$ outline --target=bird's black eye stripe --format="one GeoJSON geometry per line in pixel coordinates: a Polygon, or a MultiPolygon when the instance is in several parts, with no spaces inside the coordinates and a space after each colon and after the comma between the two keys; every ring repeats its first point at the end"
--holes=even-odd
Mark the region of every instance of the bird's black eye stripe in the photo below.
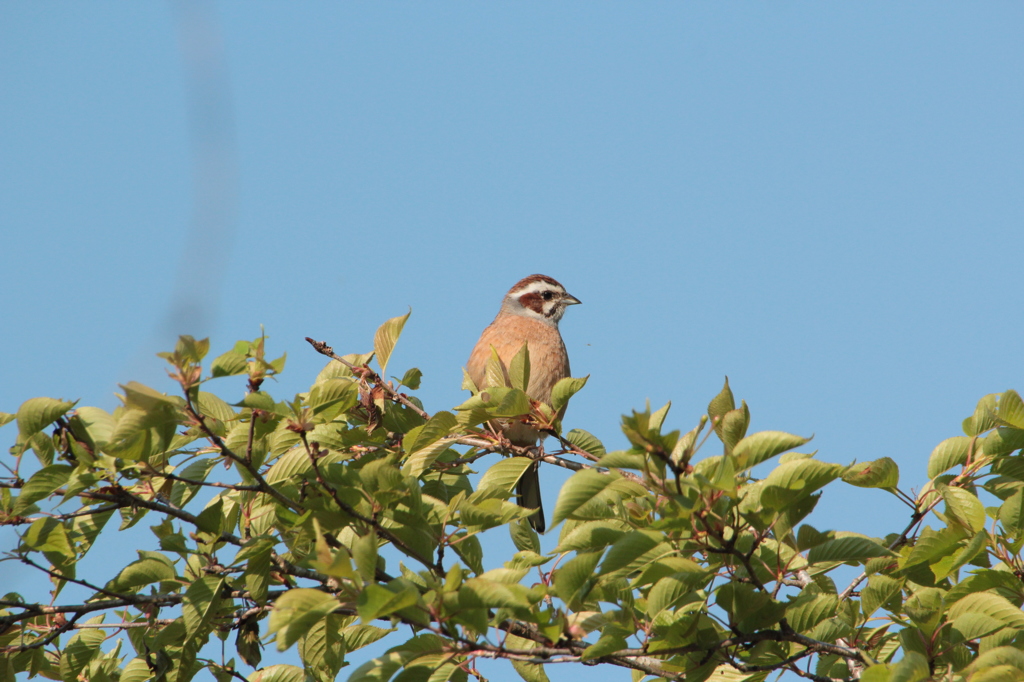
{"type": "Polygon", "coordinates": [[[544,291],[542,294],[542,298],[546,301],[550,301],[553,297],[553,293],[549,289],[548,291],[544,291]]]}

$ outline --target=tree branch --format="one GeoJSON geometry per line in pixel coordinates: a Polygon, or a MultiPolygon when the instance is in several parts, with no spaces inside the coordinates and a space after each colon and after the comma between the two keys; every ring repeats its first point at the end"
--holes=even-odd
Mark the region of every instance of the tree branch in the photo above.
{"type": "MultiPolygon", "coordinates": [[[[223,439],[210,429],[203,416],[194,406],[191,397],[190,391],[184,390],[187,412],[195,421],[206,436],[218,449],[224,456],[234,461],[244,468],[257,483],[260,492],[268,494],[280,503],[301,514],[306,510],[302,506],[286,497],[269,484],[252,464],[232,451],[226,444],[223,439]]],[[[256,419],[255,415],[250,415],[250,419],[256,419]]]]}
{"type": "Polygon", "coordinates": [[[385,382],[380,376],[366,365],[357,366],[349,362],[342,357],[335,354],[332,347],[321,341],[316,341],[308,336],[304,338],[319,353],[339,362],[349,368],[363,383],[370,382],[381,389],[390,401],[404,405],[424,419],[429,421],[430,415],[414,403],[405,395],[396,391],[389,382],[385,382]]]}

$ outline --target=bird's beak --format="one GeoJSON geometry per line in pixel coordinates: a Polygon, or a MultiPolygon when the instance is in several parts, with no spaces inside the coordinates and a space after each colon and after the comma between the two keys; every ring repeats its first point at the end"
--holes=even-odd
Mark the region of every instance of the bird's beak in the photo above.
{"type": "Polygon", "coordinates": [[[567,305],[580,304],[581,302],[580,300],[570,294],[566,293],[563,299],[567,305]]]}

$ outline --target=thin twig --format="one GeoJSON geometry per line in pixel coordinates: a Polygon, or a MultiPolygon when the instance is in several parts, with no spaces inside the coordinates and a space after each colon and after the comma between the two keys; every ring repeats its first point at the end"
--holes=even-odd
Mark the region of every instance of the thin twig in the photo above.
{"type": "Polygon", "coordinates": [[[189,485],[212,487],[240,491],[245,491],[262,492],[261,488],[257,485],[229,484],[189,479],[170,473],[153,472],[153,475],[173,481],[180,482],[189,485]]]}
{"type": "Polygon", "coordinates": [[[195,409],[191,398],[190,391],[185,390],[186,409],[190,417],[194,419],[209,440],[214,443],[223,455],[236,462],[246,470],[257,483],[260,491],[271,496],[280,503],[301,514],[306,511],[302,506],[286,497],[267,482],[255,467],[228,447],[221,437],[216,434],[209,426],[201,413],[195,409]]]}
{"type": "Polygon", "coordinates": [[[397,548],[408,556],[418,561],[436,575],[443,577],[445,572],[442,566],[423,556],[375,519],[361,514],[353,507],[342,500],[333,486],[328,483],[321,473],[317,462],[319,453],[313,453],[306,441],[305,433],[301,432],[300,436],[306,448],[310,461],[318,482],[328,493],[336,504],[346,513],[373,528],[377,534],[390,542],[397,548]]]}
{"type": "Polygon", "coordinates": [[[26,556],[20,554],[19,558],[21,562],[43,572],[56,579],[81,585],[101,594],[117,599],[126,599],[127,595],[108,590],[83,580],[66,576],[58,572],[44,567],[34,562],[26,556]]]}
{"type": "Polygon", "coordinates": [[[426,420],[430,418],[429,414],[410,400],[407,396],[395,390],[390,383],[383,380],[380,375],[375,372],[366,365],[357,366],[334,353],[333,348],[321,341],[316,341],[308,336],[304,339],[318,352],[341,363],[350,369],[362,382],[369,382],[380,388],[392,402],[402,404],[426,420]]]}

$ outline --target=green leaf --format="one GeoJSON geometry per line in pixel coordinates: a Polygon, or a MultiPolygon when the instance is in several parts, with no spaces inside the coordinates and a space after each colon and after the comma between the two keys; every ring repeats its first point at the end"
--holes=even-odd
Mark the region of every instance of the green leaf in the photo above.
{"type": "Polygon", "coordinates": [[[403,441],[403,448],[411,454],[450,434],[458,425],[457,419],[452,413],[445,411],[440,411],[435,414],[424,424],[409,431],[403,441]]]}
{"type": "Polygon", "coordinates": [[[470,398],[456,408],[460,412],[471,415],[477,423],[496,417],[515,417],[527,414],[532,410],[530,400],[524,392],[518,389],[503,387],[488,387],[470,398]],[[482,418],[476,413],[482,410],[482,418]]]}
{"type": "Polygon", "coordinates": [[[236,349],[232,349],[214,359],[210,366],[212,378],[242,374],[247,372],[248,366],[247,358],[245,352],[240,352],[236,349]]]}
{"type": "Polygon", "coordinates": [[[513,522],[509,524],[510,533],[513,543],[518,550],[523,551],[531,551],[539,554],[541,549],[538,535],[524,518],[513,522]]]}
{"type": "Polygon", "coordinates": [[[438,440],[411,453],[402,468],[403,475],[419,478],[424,473],[428,471],[440,455],[447,451],[451,444],[451,440],[438,440]]]}
{"type": "MultiPolygon", "coordinates": [[[[340,605],[336,597],[322,591],[308,588],[296,588],[287,591],[276,600],[269,619],[268,634],[276,634],[277,651],[285,651],[310,629],[316,623],[334,611],[340,605]]],[[[369,587],[379,587],[373,584],[369,587]]]]}
{"type": "Polygon", "coordinates": [[[999,508],[999,519],[1010,538],[1020,539],[1024,536],[1024,489],[1018,489],[1017,492],[1010,496],[999,508]]]}
{"type": "Polygon", "coordinates": [[[421,383],[422,371],[417,368],[408,369],[400,380],[399,380],[401,384],[412,390],[418,390],[421,383]]]}
{"type": "Polygon", "coordinates": [[[483,572],[483,551],[479,539],[474,535],[470,536],[464,536],[456,542],[450,544],[456,553],[475,574],[479,574],[483,572]]]}
{"type": "Polygon", "coordinates": [[[329,408],[336,408],[331,414],[335,415],[348,410],[358,402],[358,383],[348,377],[335,377],[316,384],[309,392],[308,404],[313,410],[313,414],[321,414],[329,408]]]}
{"type": "Polygon", "coordinates": [[[992,428],[996,425],[996,420],[995,416],[997,401],[997,394],[989,394],[980,399],[973,415],[964,420],[962,425],[964,431],[967,436],[976,436],[992,428]]]}
{"type": "Polygon", "coordinates": [[[797,633],[806,633],[810,631],[820,622],[835,615],[839,605],[838,595],[830,594],[814,594],[802,593],[801,595],[787,604],[786,609],[787,622],[797,633]]]}
{"type": "MultiPolygon", "coordinates": [[[[339,377],[352,377],[355,375],[348,365],[333,359],[331,359],[318,374],[316,379],[314,385],[321,383],[329,379],[339,377]]],[[[350,354],[339,356],[344,360],[354,367],[361,367],[367,364],[373,356],[373,352],[364,354],[350,354]]]]}
{"type": "Polygon", "coordinates": [[[671,401],[669,401],[661,408],[652,413],[651,414],[648,421],[648,427],[652,432],[661,433],[665,418],[666,418],[671,408],[671,401]]]}
{"type": "Polygon", "coordinates": [[[18,408],[17,417],[19,432],[24,437],[28,437],[40,431],[73,408],[75,403],[43,397],[28,399],[18,408]]]}
{"type": "Polygon", "coordinates": [[[312,472],[312,467],[308,454],[301,447],[290,450],[276,461],[264,475],[267,483],[276,484],[298,480],[312,472]]]}
{"type": "Polygon", "coordinates": [[[466,369],[462,367],[463,380],[461,386],[462,390],[469,390],[473,394],[479,393],[480,388],[475,383],[468,373],[466,369]]]}
{"type": "MultiPolygon", "coordinates": [[[[696,473],[706,478],[708,484],[717,489],[725,491],[732,496],[736,494],[736,474],[734,460],[731,456],[713,456],[700,461],[696,468],[696,473]]],[[[795,495],[794,500],[799,498],[795,495]]]]}
{"type": "Polygon", "coordinates": [[[868,559],[881,556],[892,555],[892,552],[871,539],[864,537],[849,536],[829,540],[810,549],[808,553],[808,562],[812,564],[834,562],[854,562],[863,563],[868,559]]]}
{"type": "Polygon", "coordinates": [[[485,374],[482,388],[490,388],[511,387],[511,383],[506,367],[493,344],[490,348],[490,355],[485,367],[485,374]]]}
{"type": "Polygon", "coordinates": [[[285,362],[288,358],[288,353],[282,353],[280,358],[270,360],[267,364],[270,370],[273,370],[274,374],[280,374],[285,371],[285,362]]]}
{"type": "Polygon", "coordinates": [[[500,608],[504,607],[517,608],[529,608],[531,604],[527,595],[527,588],[520,585],[513,585],[480,577],[474,577],[465,582],[459,592],[459,603],[462,608],[500,608]]]}
{"type": "Polygon", "coordinates": [[[65,558],[69,559],[75,555],[71,547],[65,526],[56,519],[47,517],[35,520],[22,537],[24,544],[33,549],[44,552],[50,552],[58,554],[65,558]]]}
{"type": "Polygon", "coordinates": [[[344,643],[344,647],[347,652],[352,652],[369,645],[381,639],[396,630],[393,628],[387,629],[369,625],[353,625],[341,631],[341,636],[344,643]]]}
{"type": "Polygon", "coordinates": [[[1024,678],[1024,652],[1015,646],[999,646],[982,652],[971,664],[965,672],[971,672],[970,681],[975,682],[981,682],[1016,681],[1024,678]]]}
{"type": "MultiPolygon", "coordinates": [[[[427,656],[417,660],[415,666],[407,666],[406,670],[409,674],[409,681],[417,676],[420,670],[425,668],[431,673],[425,682],[447,682],[453,678],[460,682],[468,678],[465,671],[461,669],[458,663],[454,662],[452,655],[439,655],[435,655],[440,662],[439,666],[436,661],[429,661],[427,656]]],[[[402,682],[406,682],[405,673],[400,676],[402,682]]]]}
{"type": "Polygon", "coordinates": [[[167,580],[173,580],[176,576],[175,569],[167,558],[157,555],[151,555],[128,564],[114,579],[107,583],[105,589],[116,592],[123,592],[147,585],[167,580]]]}
{"type": "Polygon", "coordinates": [[[130,381],[119,386],[124,392],[124,402],[129,407],[150,411],[161,409],[176,409],[184,404],[183,399],[160,392],[150,387],[135,381],[130,381]]]}
{"type": "Polygon", "coordinates": [[[958,615],[950,624],[960,640],[965,641],[982,638],[1004,629],[1006,624],[988,615],[981,613],[966,612],[958,615]]]}
{"type": "Polygon", "coordinates": [[[364,625],[375,619],[414,605],[419,601],[419,596],[416,590],[410,585],[399,585],[397,591],[393,591],[384,586],[377,584],[370,584],[360,593],[357,603],[357,611],[364,625]]]}
{"type": "Polygon", "coordinates": [[[529,457],[510,457],[498,461],[487,470],[481,478],[477,487],[478,497],[499,497],[506,499],[510,495],[516,484],[526,470],[535,464],[529,457]]]}
{"type": "Polygon", "coordinates": [[[777,455],[807,443],[810,439],[778,431],[763,431],[742,438],[732,450],[738,469],[742,470],[753,467],[777,455]]]}
{"type": "Polygon", "coordinates": [[[1000,427],[981,440],[983,454],[990,456],[1002,456],[1024,447],[1024,430],[1006,427],[1000,427]]]}
{"type": "Polygon", "coordinates": [[[960,526],[953,526],[936,532],[927,527],[923,530],[915,543],[910,555],[901,561],[902,568],[907,568],[922,563],[934,564],[944,557],[951,555],[965,538],[965,531],[960,526]]]}
{"type": "MultiPolygon", "coordinates": [[[[982,569],[963,579],[948,592],[947,603],[954,603],[971,593],[988,591],[1008,595],[1018,595],[1021,589],[1020,580],[1012,572],[990,569],[982,569]]],[[[1018,599],[1019,595],[1013,598],[1018,599]]]]}
{"type": "Polygon", "coordinates": [[[865,615],[869,617],[879,608],[887,604],[901,592],[901,582],[884,575],[873,575],[868,577],[868,586],[861,590],[861,603],[865,615]]]}
{"type": "Polygon", "coordinates": [[[628,648],[625,637],[629,633],[622,628],[610,623],[604,630],[598,641],[584,650],[580,657],[580,661],[586,661],[601,657],[628,648]]]}
{"type": "Polygon", "coordinates": [[[153,678],[154,674],[149,665],[144,657],[138,657],[130,660],[125,666],[120,675],[119,682],[147,682],[153,678]]]}
{"type": "Polygon", "coordinates": [[[196,525],[199,530],[216,535],[219,535],[223,530],[223,525],[226,519],[223,510],[225,497],[217,496],[210,501],[197,517],[197,521],[196,525]]]}
{"type": "MultiPolygon", "coordinates": [[[[525,682],[550,682],[542,664],[529,663],[524,661],[512,660],[512,666],[525,682]]],[[[533,649],[541,645],[532,640],[516,636],[512,634],[508,634],[505,639],[505,646],[510,649],[527,650],[533,649]]]]}
{"type": "MultiPolygon", "coordinates": [[[[60,664],[60,677],[66,682],[73,682],[78,679],[80,674],[86,667],[100,652],[100,648],[106,637],[106,633],[101,629],[84,629],[77,632],[68,642],[61,653],[60,664]]],[[[87,622],[91,624],[100,624],[104,621],[102,615],[87,622]]]]}
{"type": "Polygon", "coordinates": [[[727,664],[723,664],[716,667],[707,678],[706,682],[763,682],[769,673],[766,672],[754,673],[742,672],[727,664]]]}
{"type": "Polygon", "coordinates": [[[718,434],[724,445],[727,453],[731,453],[734,447],[745,437],[746,431],[749,425],[750,417],[749,409],[745,401],[741,401],[741,406],[724,414],[719,423],[718,434]]]}
{"type": "Polygon", "coordinates": [[[613,471],[606,473],[593,469],[584,469],[573,474],[563,486],[558,497],[550,524],[551,528],[570,516],[621,477],[621,476],[613,471]]]}
{"type": "Polygon", "coordinates": [[[660,545],[665,538],[662,534],[651,531],[642,531],[638,530],[625,534],[616,541],[609,550],[601,566],[599,575],[605,575],[630,566],[635,561],[660,545]]]}
{"type": "Polygon", "coordinates": [[[221,599],[221,594],[224,584],[224,577],[209,575],[198,579],[186,590],[182,607],[182,615],[186,630],[188,641],[205,634],[219,606],[221,599]]]}
{"type": "Polygon", "coordinates": [[[670,455],[671,461],[677,464],[684,461],[688,464],[690,459],[693,455],[697,446],[697,439],[699,435],[703,430],[707,422],[706,418],[702,418],[698,425],[689,431],[677,440],[670,455]]]}
{"type": "Polygon", "coordinates": [[[277,406],[272,396],[263,391],[254,391],[246,394],[240,402],[235,404],[236,406],[262,410],[267,412],[274,413],[277,406]]]}
{"type": "Polygon", "coordinates": [[[554,551],[559,553],[573,551],[582,552],[605,548],[615,543],[619,538],[623,536],[629,527],[621,521],[599,520],[595,521],[586,521],[576,524],[567,524],[563,529],[559,543],[554,551]]]}
{"type": "Polygon", "coordinates": [[[91,548],[97,537],[113,514],[114,510],[100,511],[95,506],[91,513],[85,516],[78,517],[70,520],[69,537],[74,538],[77,552],[77,561],[81,559],[91,548]]]}
{"type": "Polygon", "coordinates": [[[955,466],[963,465],[966,461],[971,438],[964,436],[960,436],[944,439],[933,451],[929,459],[928,468],[928,477],[932,479],[955,466]]]}
{"type": "Polygon", "coordinates": [[[217,396],[211,393],[199,391],[197,401],[199,410],[202,414],[219,420],[223,422],[233,421],[237,415],[230,405],[217,396]]]}
{"type": "Polygon", "coordinates": [[[588,432],[581,429],[572,429],[565,435],[565,439],[577,447],[587,452],[600,458],[606,454],[606,450],[600,440],[588,432]]]}
{"type": "Polygon", "coordinates": [[[615,451],[604,455],[596,462],[596,466],[609,469],[623,469],[646,470],[649,466],[649,456],[635,449],[627,451],[615,451]]]}
{"type": "Polygon", "coordinates": [[[922,630],[926,636],[931,636],[939,624],[945,608],[943,597],[943,591],[936,588],[925,587],[918,590],[908,599],[904,603],[904,610],[916,626],[922,630]]]}
{"type": "MultiPolygon", "coordinates": [[[[179,477],[192,481],[205,481],[210,472],[217,463],[218,459],[212,458],[195,460],[178,473],[179,477]]],[[[189,502],[201,490],[201,486],[180,482],[175,482],[170,498],[173,504],[180,508],[189,502]]]]}
{"type": "Polygon", "coordinates": [[[889,682],[891,671],[894,666],[887,664],[875,664],[865,669],[862,674],[860,680],[862,682],[889,682]]]}
{"type": "Polygon", "coordinates": [[[585,595],[592,585],[595,578],[594,572],[603,552],[579,553],[556,570],[554,576],[554,584],[555,592],[561,600],[571,607],[577,604],[577,599],[585,595]]]}
{"type": "Polygon", "coordinates": [[[263,668],[247,676],[248,682],[308,682],[309,678],[303,668],[292,665],[284,664],[275,664],[263,668]]]}
{"type": "Polygon", "coordinates": [[[654,618],[663,611],[673,609],[680,605],[694,591],[692,579],[693,574],[683,573],[675,573],[658,580],[650,590],[647,597],[647,613],[650,618],[654,618]]]}
{"type": "Polygon", "coordinates": [[[551,406],[557,412],[562,411],[568,403],[569,399],[585,386],[589,378],[589,375],[581,378],[575,378],[567,377],[559,380],[552,389],[551,398],[551,406]]]}
{"type": "Polygon", "coordinates": [[[0,412],[0,427],[1,427],[15,420],[17,415],[13,414],[4,412],[0,412]]]}
{"type": "Polygon", "coordinates": [[[528,391],[531,370],[528,346],[525,342],[511,360],[508,366],[508,373],[510,381],[512,387],[524,391],[528,391]]]}
{"type": "Polygon", "coordinates": [[[69,478],[73,469],[70,465],[57,464],[44,467],[35,473],[25,484],[10,511],[11,515],[21,515],[34,503],[49,496],[56,490],[65,485],[69,478]]]}
{"type": "Polygon", "coordinates": [[[962,548],[955,553],[953,563],[945,564],[937,564],[932,566],[932,570],[935,575],[937,580],[941,579],[951,574],[976,558],[986,547],[990,541],[990,536],[987,531],[983,530],[978,533],[962,548]],[[942,573],[939,569],[940,566],[944,567],[948,565],[946,572],[942,573]]]}
{"type": "Polygon", "coordinates": [[[1024,429],[1024,401],[1016,391],[1008,390],[999,396],[996,417],[1002,424],[1018,429],[1024,429]]]}
{"type": "Polygon", "coordinates": [[[354,538],[351,546],[352,558],[364,582],[369,583],[375,582],[376,571],[378,564],[378,546],[376,533],[371,531],[361,536],[354,538]]]}
{"type": "Polygon", "coordinates": [[[116,421],[113,416],[100,408],[86,406],[75,409],[75,414],[86,430],[88,435],[101,450],[110,439],[116,425],[116,421]]]}
{"type": "Polygon", "coordinates": [[[397,341],[411,313],[411,311],[402,316],[389,319],[378,328],[374,338],[374,348],[377,360],[381,368],[381,375],[385,374],[386,368],[397,341]]]}
{"type": "Polygon", "coordinates": [[[786,461],[774,469],[763,482],[761,501],[764,506],[773,509],[781,510],[790,506],[803,496],[809,495],[838,477],[844,468],[839,465],[823,463],[809,458],[805,459],[786,461]]]}
{"type": "Polygon", "coordinates": [[[984,506],[976,495],[960,487],[948,486],[941,486],[940,491],[946,504],[946,513],[954,518],[965,527],[976,533],[984,528],[986,517],[984,506]]]}
{"type": "Polygon", "coordinates": [[[1024,613],[1017,607],[1005,598],[991,592],[975,592],[967,595],[953,604],[948,611],[950,619],[954,621],[965,613],[977,613],[986,615],[1006,625],[1019,630],[1024,628],[1024,613]]]}
{"type": "Polygon", "coordinates": [[[210,343],[208,338],[197,340],[190,335],[180,335],[175,348],[175,353],[188,362],[193,363],[200,363],[209,350],[210,343]]]}
{"type": "Polygon", "coordinates": [[[883,457],[872,461],[854,464],[847,468],[841,478],[846,482],[857,487],[868,488],[894,488],[898,486],[899,478],[899,469],[895,461],[888,457],[883,457]]]}
{"type": "Polygon", "coordinates": [[[905,651],[903,659],[892,667],[889,675],[888,682],[919,682],[927,679],[931,676],[928,660],[925,656],[915,651],[905,651]]]}
{"type": "Polygon", "coordinates": [[[328,613],[327,616],[315,623],[305,635],[299,639],[298,653],[307,671],[313,679],[324,682],[335,680],[344,662],[345,649],[341,631],[350,618],[328,613]]]}
{"type": "MultiPolygon", "coordinates": [[[[398,646],[388,650],[384,655],[364,663],[349,676],[348,682],[388,682],[398,670],[411,661],[431,653],[441,653],[443,639],[433,635],[419,635],[398,646]]],[[[425,675],[422,679],[414,678],[414,682],[426,682],[425,675]]]]}
{"type": "Polygon", "coordinates": [[[708,406],[708,415],[714,426],[715,431],[721,436],[721,420],[726,413],[735,409],[735,404],[733,395],[729,386],[728,377],[726,377],[723,388],[717,396],[711,400],[708,406]]]}
{"type": "Polygon", "coordinates": [[[268,542],[256,542],[243,548],[235,558],[236,563],[242,560],[239,555],[246,551],[246,562],[245,571],[243,575],[246,588],[249,592],[250,599],[261,604],[267,601],[270,577],[272,544],[268,542]]]}

